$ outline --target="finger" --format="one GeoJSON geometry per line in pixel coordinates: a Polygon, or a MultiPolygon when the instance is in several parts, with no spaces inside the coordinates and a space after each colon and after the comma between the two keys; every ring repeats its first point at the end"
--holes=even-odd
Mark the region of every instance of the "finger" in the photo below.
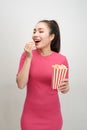
{"type": "Polygon", "coordinates": [[[31,42],[26,45],[28,48],[29,49],[33,49],[35,46],[36,45],[32,42],[31,42]]]}
{"type": "Polygon", "coordinates": [[[62,82],[69,82],[69,79],[66,78],[61,81],[62,82]]]}
{"type": "Polygon", "coordinates": [[[32,48],[32,44],[26,44],[24,48],[28,50],[30,50],[32,48]]]}
{"type": "Polygon", "coordinates": [[[62,82],[59,87],[68,86],[70,84],[67,82],[62,82]]]}
{"type": "Polygon", "coordinates": [[[60,91],[63,93],[65,93],[69,91],[69,88],[67,88],[60,91]]]}
{"type": "Polygon", "coordinates": [[[61,86],[57,89],[63,90],[61,89],[66,89],[68,87],[64,86],[61,86]]]}
{"type": "Polygon", "coordinates": [[[65,91],[69,90],[69,87],[62,87],[58,89],[60,90],[58,91],[62,91],[60,92],[65,91]]]}

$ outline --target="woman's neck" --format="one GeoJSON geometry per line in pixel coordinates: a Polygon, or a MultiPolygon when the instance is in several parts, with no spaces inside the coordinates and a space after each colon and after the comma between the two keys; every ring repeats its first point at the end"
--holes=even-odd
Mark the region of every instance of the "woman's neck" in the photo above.
{"type": "Polygon", "coordinates": [[[49,48],[46,48],[42,49],[38,49],[38,51],[41,55],[45,56],[50,55],[53,51],[49,48]]]}

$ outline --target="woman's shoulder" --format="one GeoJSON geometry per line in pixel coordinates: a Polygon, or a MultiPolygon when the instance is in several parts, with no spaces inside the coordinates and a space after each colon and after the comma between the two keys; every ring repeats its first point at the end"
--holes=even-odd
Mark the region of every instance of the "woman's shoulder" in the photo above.
{"type": "Polygon", "coordinates": [[[64,63],[62,64],[68,65],[68,60],[66,56],[64,54],[60,53],[54,52],[54,58],[55,60],[61,62],[59,63],[64,63]]]}
{"type": "Polygon", "coordinates": [[[66,58],[66,56],[64,54],[60,53],[54,52],[54,56],[57,58],[67,59],[66,58]]]}
{"type": "MultiPolygon", "coordinates": [[[[21,58],[26,58],[26,52],[24,50],[21,54],[21,58]]],[[[32,50],[32,52],[35,56],[36,53],[36,50],[34,50],[36,49],[32,50]]]]}
{"type": "Polygon", "coordinates": [[[26,54],[24,50],[21,54],[21,57],[26,57],[26,54]]]}

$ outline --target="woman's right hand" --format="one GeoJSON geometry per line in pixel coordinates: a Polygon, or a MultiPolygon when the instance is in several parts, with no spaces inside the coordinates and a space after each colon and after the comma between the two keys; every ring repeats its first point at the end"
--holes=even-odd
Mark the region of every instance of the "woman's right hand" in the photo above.
{"type": "Polygon", "coordinates": [[[26,44],[24,48],[24,52],[25,51],[27,57],[31,58],[32,56],[32,51],[34,44],[34,42],[30,42],[26,43],[26,44]]]}

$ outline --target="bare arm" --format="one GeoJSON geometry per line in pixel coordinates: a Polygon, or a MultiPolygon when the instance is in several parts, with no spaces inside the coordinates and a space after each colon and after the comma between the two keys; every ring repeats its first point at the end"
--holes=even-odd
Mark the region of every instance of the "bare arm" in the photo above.
{"type": "Polygon", "coordinates": [[[30,43],[27,43],[24,48],[24,49],[26,53],[26,58],[24,62],[23,66],[21,70],[18,74],[16,78],[16,81],[19,88],[21,89],[25,87],[28,81],[29,76],[28,78],[29,74],[29,72],[32,58],[32,49],[33,45],[30,41],[30,43]]]}

